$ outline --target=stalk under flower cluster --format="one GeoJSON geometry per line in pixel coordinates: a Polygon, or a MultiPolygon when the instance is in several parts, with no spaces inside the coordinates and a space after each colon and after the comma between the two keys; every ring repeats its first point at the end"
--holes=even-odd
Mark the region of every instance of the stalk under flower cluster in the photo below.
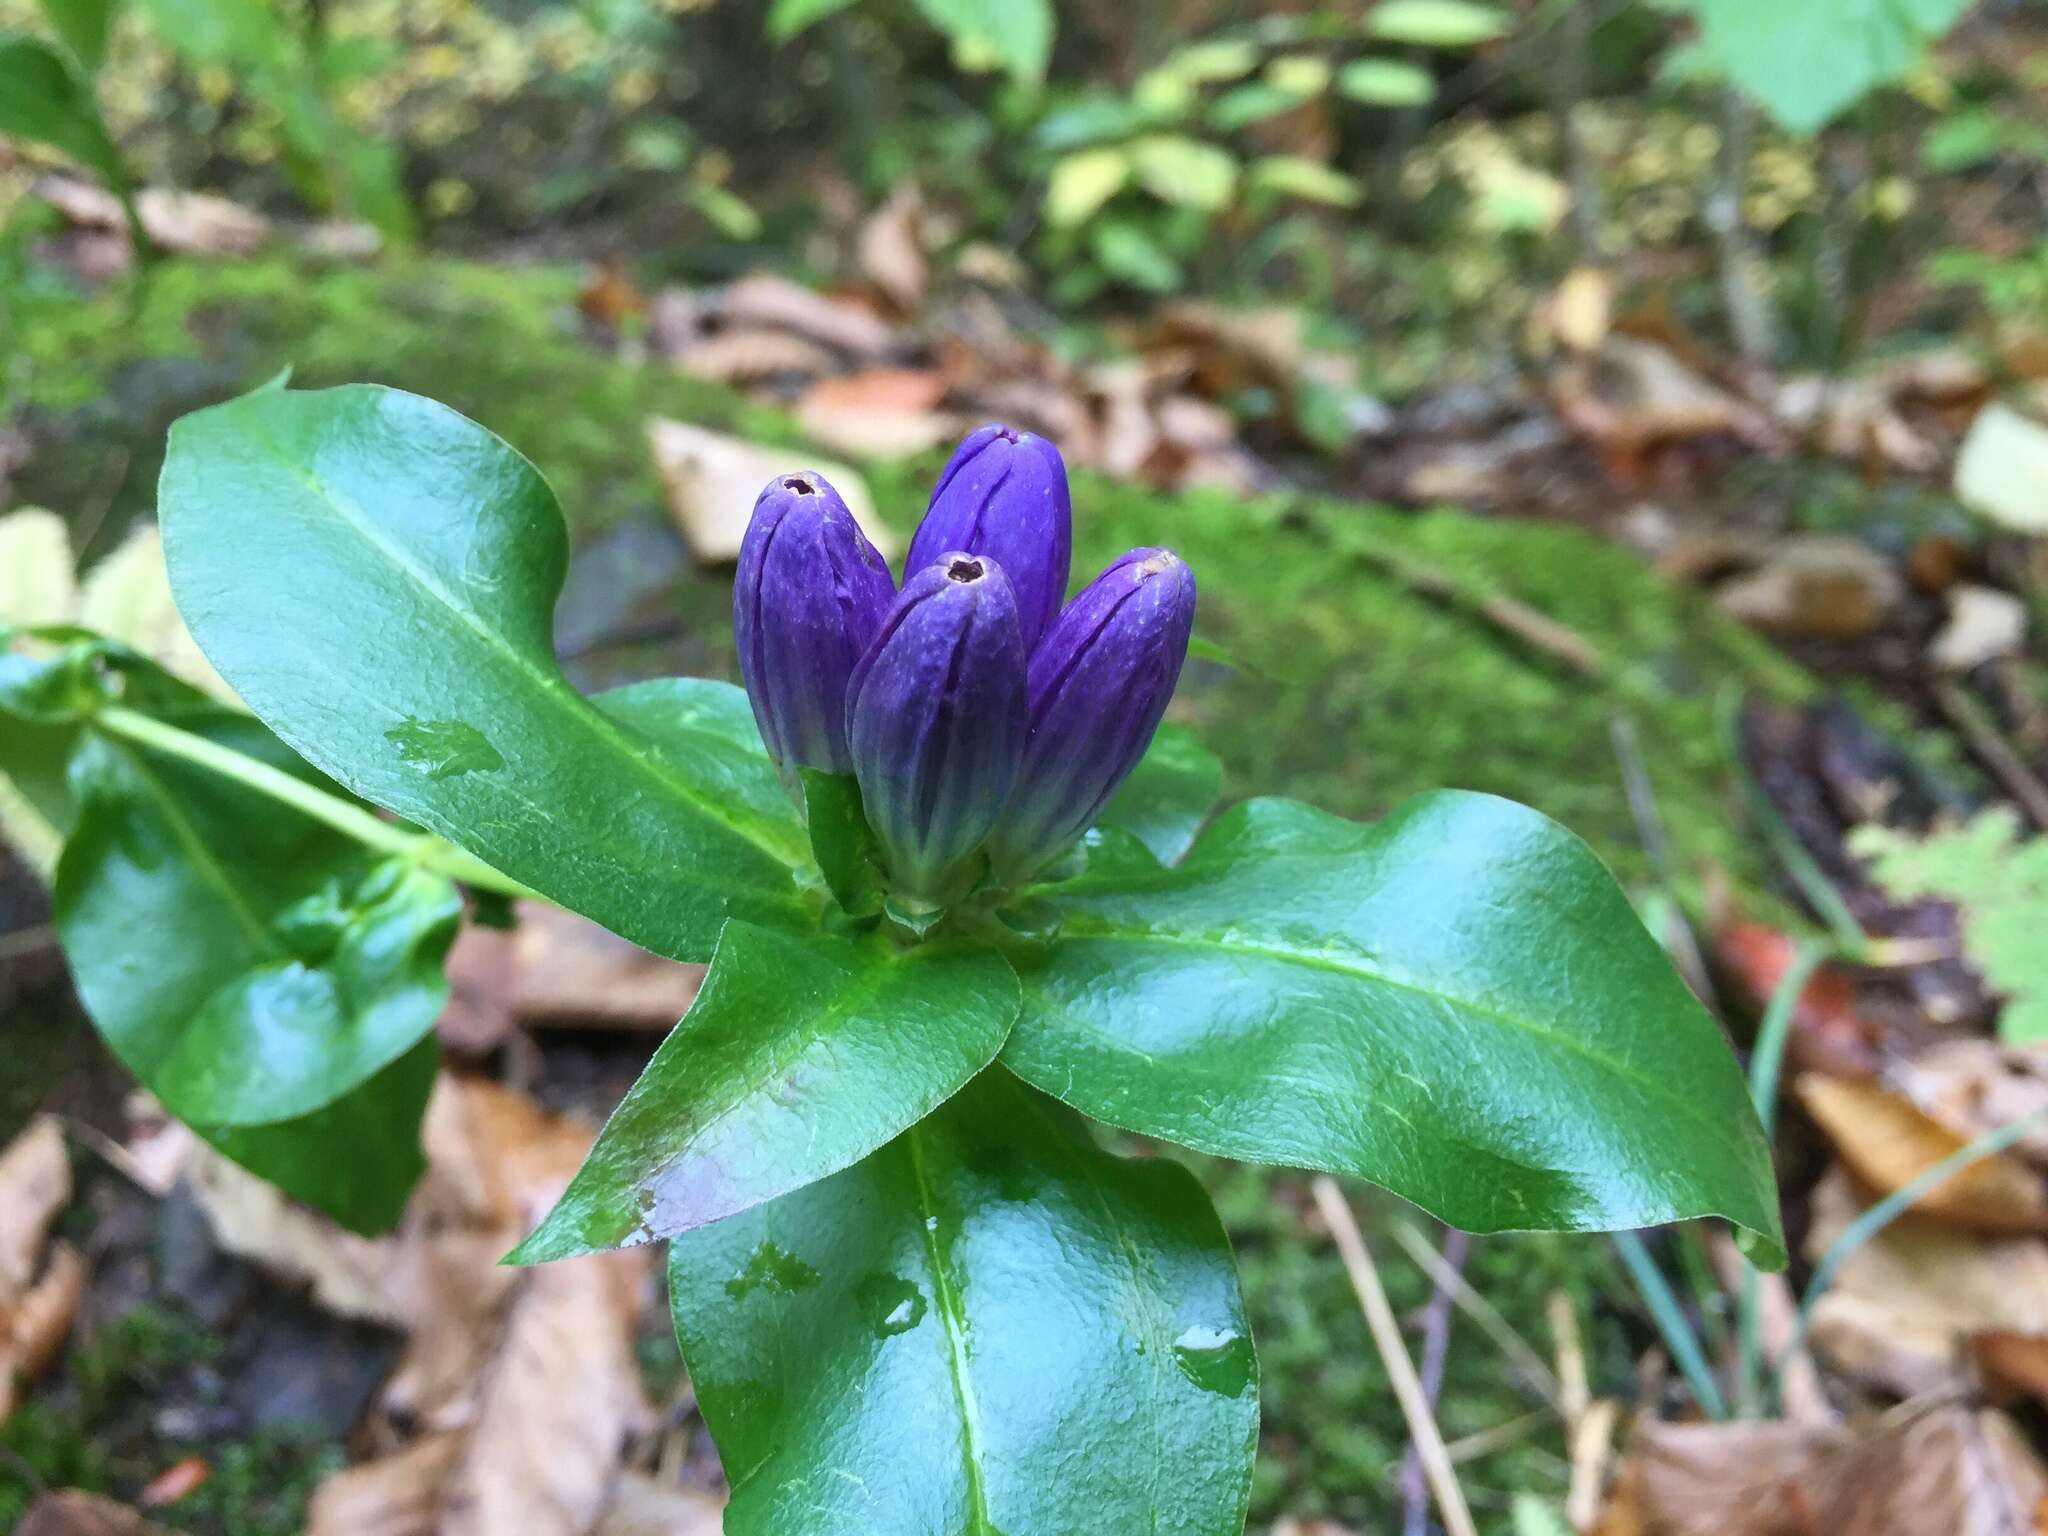
{"type": "Polygon", "coordinates": [[[968,435],[944,469],[911,547],[901,591],[837,493],[817,474],[785,475],[763,490],[744,540],[735,595],[735,630],[743,678],[768,751],[787,774],[801,767],[854,775],[894,890],[923,904],[949,903],[984,883],[1007,887],[1025,880],[1087,830],[1148,748],[1185,662],[1197,596],[1192,572],[1167,549],[1133,549],[1062,608],[1071,562],[1071,508],[1064,463],[1050,441],[993,424],[968,435]]]}

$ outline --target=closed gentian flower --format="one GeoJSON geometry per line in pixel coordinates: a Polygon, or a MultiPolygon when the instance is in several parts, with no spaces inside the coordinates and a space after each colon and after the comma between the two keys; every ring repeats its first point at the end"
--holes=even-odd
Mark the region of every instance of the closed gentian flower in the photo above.
{"type": "Polygon", "coordinates": [[[912,540],[905,573],[924,569],[952,550],[991,557],[1001,566],[1015,594],[1026,653],[1034,649],[1064,601],[1071,562],[1071,505],[1065,465],[1057,449],[1047,439],[990,423],[974,431],[959,445],[939,478],[924,519],[912,540]]]}
{"type": "Polygon", "coordinates": [[[1196,600],[1196,585],[1190,569],[1169,550],[1139,548],[1117,559],[1063,610],[1031,659],[1029,670],[1029,733],[1018,790],[989,841],[990,866],[1001,880],[1021,879],[1072,843],[1094,820],[1148,748],[1175,688],[1189,646],[1196,600]]]}
{"type": "Polygon", "coordinates": [[[928,902],[948,899],[1010,797],[1021,763],[1026,728],[1026,661],[1013,589],[994,559],[951,551],[909,577],[875,640],[855,668],[847,697],[847,737],[869,824],[880,841],[897,891],[928,902]]]}
{"type": "Polygon", "coordinates": [[[734,624],[741,674],[770,757],[787,769],[804,767],[842,773],[852,771],[845,733],[847,686],[853,670],[887,616],[895,591],[887,564],[866,537],[838,493],[821,477],[809,472],[779,476],[760,493],[744,536],[735,585],[734,624]]]}

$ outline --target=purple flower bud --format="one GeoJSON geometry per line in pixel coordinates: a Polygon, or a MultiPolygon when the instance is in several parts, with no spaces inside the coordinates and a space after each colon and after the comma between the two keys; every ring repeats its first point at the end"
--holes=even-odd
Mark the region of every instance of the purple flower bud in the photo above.
{"type": "Polygon", "coordinates": [[[845,734],[847,684],[855,666],[886,617],[895,592],[888,566],[867,538],[837,492],[822,477],[809,472],[779,476],[758,497],[741,549],[734,594],[734,628],[742,677],[770,757],[787,768],[805,767],[843,773],[852,769],[845,734]]]}
{"type": "Polygon", "coordinates": [[[868,820],[885,852],[897,890],[936,902],[950,896],[964,861],[979,848],[1011,795],[1023,751],[1026,715],[1026,662],[1013,589],[996,560],[954,552],[909,577],[875,640],[856,666],[847,697],[847,737],[868,820]]]}
{"type": "Polygon", "coordinates": [[[1146,751],[1171,697],[1188,650],[1196,602],[1196,586],[1191,570],[1170,550],[1139,548],[1117,559],[1062,611],[1032,658],[1029,670],[1029,735],[1018,790],[990,839],[991,866],[999,878],[1020,879],[1071,844],[1094,820],[1146,751]]]}
{"type": "Polygon", "coordinates": [[[910,546],[906,572],[922,570],[952,550],[991,557],[1003,568],[1015,595],[1026,653],[1034,649],[1064,601],[1071,563],[1071,509],[1066,470],[1058,450],[1047,439],[992,423],[975,430],[961,442],[938,480],[927,512],[910,546]]]}

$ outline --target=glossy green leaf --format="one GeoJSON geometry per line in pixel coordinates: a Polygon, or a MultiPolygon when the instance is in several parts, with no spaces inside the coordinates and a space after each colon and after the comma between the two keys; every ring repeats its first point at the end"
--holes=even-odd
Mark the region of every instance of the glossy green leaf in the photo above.
{"type": "Polygon", "coordinates": [[[813,857],[841,909],[854,917],[869,917],[881,911],[884,892],[874,835],[866,819],[861,791],[854,776],[801,769],[799,773],[805,804],[805,815],[813,857]]]}
{"type": "Polygon", "coordinates": [[[106,43],[116,0],[42,0],[42,10],[88,76],[97,72],[103,60],[106,43]]]}
{"type": "Polygon", "coordinates": [[[393,1227],[426,1166],[419,1130],[438,1070],[438,1044],[431,1032],[394,1063],[337,1101],[298,1119],[259,1126],[226,1127],[194,1125],[190,1128],[234,1162],[356,1232],[371,1236],[393,1227]]]}
{"type": "Polygon", "coordinates": [[[75,158],[99,173],[111,186],[125,195],[127,183],[119,153],[109,136],[90,91],[58,53],[44,43],[30,38],[0,36],[0,134],[41,142],[75,158]]]}
{"type": "Polygon", "coordinates": [[[671,1243],[671,1301],[693,1384],[734,1486],[727,1536],[1035,1536],[1039,1532],[1238,1536],[1245,1518],[1257,1431],[1256,1363],[1226,1239],[1194,1178],[1173,1162],[1107,1156],[1061,1108],[997,1071],[985,1073],[937,1114],[854,1168],[791,1196],[671,1243]]]}
{"type": "Polygon", "coordinates": [[[1221,792],[1222,764],[1189,729],[1169,723],[1161,726],[1144,758],[1105,808],[1097,824],[1126,831],[1140,839],[1162,864],[1172,864],[1186,853],[1221,792]]]}
{"type": "Polygon", "coordinates": [[[1491,796],[1449,791],[1417,797],[1381,823],[1362,826],[1286,800],[1253,800],[1225,812],[1176,868],[1146,872],[1124,864],[1047,890],[1065,914],[1059,942],[1019,961],[1026,1005],[1003,1058],[1018,1074],[1098,1119],[1216,1154],[1363,1176],[1466,1230],[1633,1228],[1718,1213],[1747,1231],[1765,1262],[1783,1263],[1771,1158],[1722,1032],[1671,968],[1604,867],[1576,837],[1534,811],[1491,796]]]}
{"type": "Polygon", "coordinates": [[[170,574],[180,611],[211,663],[283,740],[352,791],[446,837],[510,876],[650,949],[682,959],[706,959],[726,916],[775,924],[806,923],[814,906],[798,882],[809,855],[794,816],[768,809],[759,790],[765,766],[720,731],[680,725],[655,740],[614,700],[601,710],[572,690],[554,662],[550,620],[568,556],[565,526],[552,494],[533,466],[485,429],[436,403],[387,388],[355,386],[314,393],[267,389],[185,418],[173,428],[158,499],[170,574]]]}
{"type": "MultiPolygon", "coordinates": [[[[74,751],[69,777],[79,816],[59,862],[54,895],[55,916],[82,1000],[116,1056],[180,1118],[203,1126],[256,1125],[298,1118],[332,1103],[401,1057],[431,1030],[448,994],[440,965],[460,920],[459,897],[447,880],[389,863],[370,869],[356,844],[211,772],[90,730],[74,751]]],[[[282,767],[290,760],[258,723],[223,709],[181,721],[185,728],[282,767]]]]}
{"type": "Polygon", "coordinates": [[[531,1263],[656,1239],[718,1221],[845,1169],[931,1112],[994,1059],[1017,1016],[1019,984],[1003,956],[993,949],[936,943],[901,951],[878,938],[794,937],[735,921],[727,924],[699,998],[613,1114],[563,1199],[513,1257],[531,1263]]]}

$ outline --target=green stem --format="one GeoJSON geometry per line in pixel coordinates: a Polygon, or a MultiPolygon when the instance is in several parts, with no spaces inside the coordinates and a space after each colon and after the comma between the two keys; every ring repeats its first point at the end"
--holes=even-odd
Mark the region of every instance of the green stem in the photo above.
{"type": "MultiPolygon", "coordinates": [[[[1800,943],[1791,963],[1773,991],[1754,1043],[1749,1072],[1752,1101],[1767,1140],[1771,1136],[1783,1059],[1797,1005],[1811,977],[1833,948],[1825,941],[1809,940],[1800,943]]],[[[1750,1416],[1760,1411],[1761,1358],[1759,1277],[1753,1265],[1744,1263],[1737,1303],[1737,1397],[1742,1413],[1750,1416]]]]}
{"type": "Polygon", "coordinates": [[[532,891],[440,837],[393,824],[360,807],[270,765],[145,714],[120,706],[108,705],[92,717],[99,726],[143,746],[197,765],[289,807],[374,850],[404,858],[418,866],[477,888],[514,898],[531,897],[532,891]]]}
{"type": "Polygon", "coordinates": [[[1649,1255],[1639,1235],[1631,1230],[1611,1233],[1612,1240],[1670,1352],[1702,1410],[1713,1420],[1724,1421],[1729,1418],[1728,1407],[1694,1332],[1669,1285],[1649,1255]]]}

